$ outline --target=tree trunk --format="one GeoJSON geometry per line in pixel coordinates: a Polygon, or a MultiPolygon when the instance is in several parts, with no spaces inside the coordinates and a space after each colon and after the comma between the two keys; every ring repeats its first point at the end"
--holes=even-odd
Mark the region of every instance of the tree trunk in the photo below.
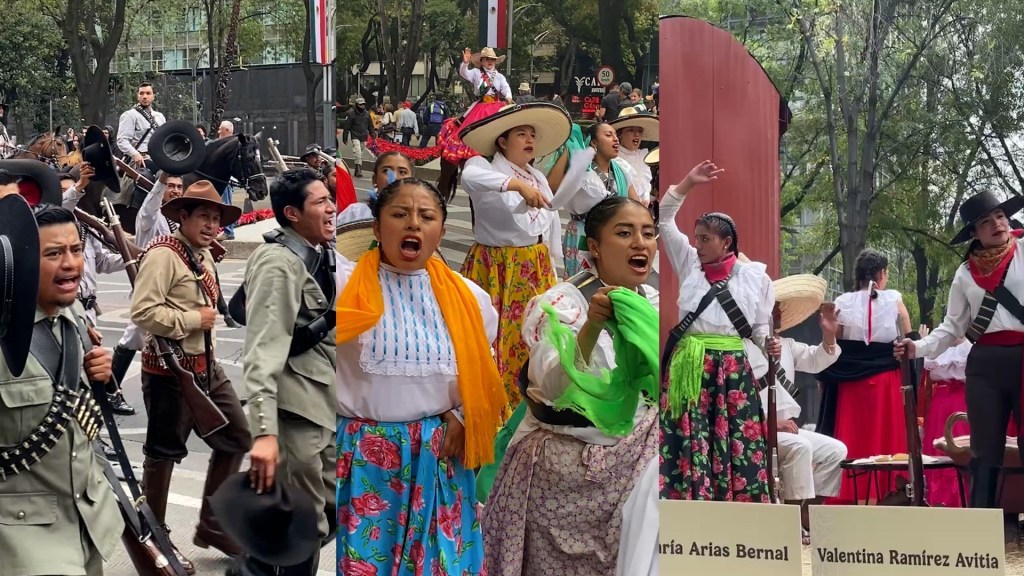
{"type": "MultiPolygon", "coordinates": [[[[312,8],[309,2],[305,2],[306,23],[304,32],[302,54],[302,68],[306,83],[306,114],[309,137],[312,142],[317,140],[317,123],[316,119],[317,99],[317,88],[323,77],[323,71],[318,72],[314,70],[311,58],[311,28],[312,8]]],[[[328,146],[329,142],[323,145],[328,146]]]]}
{"type": "Polygon", "coordinates": [[[237,58],[239,49],[238,42],[238,31],[240,24],[240,8],[241,0],[232,0],[232,4],[230,18],[225,46],[224,58],[221,64],[218,76],[216,90],[216,98],[211,118],[211,130],[216,130],[221,121],[221,117],[225,110],[230,96],[231,66],[237,58]]]}
{"type": "Polygon", "coordinates": [[[622,52],[622,43],[620,35],[620,27],[624,19],[625,3],[620,0],[599,0],[599,16],[598,27],[600,31],[600,64],[610,66],[614,69],[617,82],[632,78],[625,65],[622,52]]]}
{"type": "Polygon", "coordinates": [[[86,124],[104,125],[106,118],[110,77],[110,65],[123,35],[127,0],[114,0],[110,21],[102,21],[86,0],[68,0],[65,12],[59,24],[64,39],[68,46],[77,46],[82,48],[71,51],[71,65],[81,112],[86,124]]]}

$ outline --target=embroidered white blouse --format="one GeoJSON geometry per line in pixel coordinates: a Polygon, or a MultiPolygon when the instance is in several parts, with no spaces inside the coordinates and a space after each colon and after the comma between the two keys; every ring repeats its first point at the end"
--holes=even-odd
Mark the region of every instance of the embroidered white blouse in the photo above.
{"type": "Polygon", "coordinates": [[[965,374],[967,359],[973,345],[966,339],[958,345],[950,348],[934,359],[924,358],[923,365],[932,381],[941,381],[954,380],[965,382],[967,378],[965,374]]]}
{"type": "Polygon", "coordinates": [[[876,290],[877,298],[870,299],[870,290],[866,289],[853,292],[844,293],[835,299],[835,307],[838,313],[837,318],[843,329],[842,337],[847,340],[860,340],[866,342],[884,343],[895,341],[899,335],[898,325],[899,305],[902,300],[901,294],[895,290],[876,290]]]}
{"type": "Polygon", "coordinates": [[[649,152],[646,148],[640,148],[636,151],[632,151],[620,146],[618,159],[620,162],[625,163],[633,170],[632,179],[633,184],[638,197],[643,203],[649,203],[652,189],[652,172],[650,166],[645,163],[644,159],[649,152]]]}
{"type": "MultiPolygon", "coordinates": [[[[382,263],[378,273],[384,297],[384,313],[376,326],[354,339],[337,347],[337,412],[340,416],[361,418],[385,422],[410,422],[462,407],[457,379],[457,368],[452,338],[431,287],[427,270],[410,273],[404,272],[382,263]]],[[[497,335],[498,315],[491,303],[491,297],[474,283],[461,278],[473,292],[479,304],[488,341],[493,341],[497,335]]],[[[338,291],[343,292],[356,265],[336,252],[338,291]]]]}
{"type": "MultiPolygon", "coordinates": [[[[956,270],[949,293],[945,318],[942,323],[927,336],[915,343],[915,352],[917,357],[935,357],[954,345],[957,339],[963,337],[980,310],[981,304],[984,298],[984,290],[973,280],[966,262],[956,270]]],[[[1003,285],[1020,300],[1024,301],[1024,258],[1019,256],[1024,248],[1024,237],[1016,240],[1016,255],[1011,259],[1003,285]]],[[[986,332],[1011,331],[1024,332],[1024,325],[1001,305],[998,305],[986,332]]]]}
{"type": "MultiPolygon", "coordinates": [[[[561,396],[569,385],[570,381],[561,365],[558,351],[545,338],[548,317],[539,304],[545,301],[555,309],[560,322],[578,334],[587,319],[588,302],[578,288],[568,282],[560,282],[551,289],[531,300],[524,315],[522,335],[524,341],[530,349],[529,384],[527,391],[533,399],[548,405],[561,396]]],[[[586,443],[607,446],[615,445],[621,439],[606,435],[595,427],[554,426],[540,422],[528,411],[512,438],[510,446],[535,430],[541,428],[576,438],[586,443]]],[[[613,370],[616,365],[612,338],[607,331],[601,331],[588,365],[579,369],[599,376],[603,370],[613,370]]],[[[659,292],[652,287],[643,285],[644,295],[655,309],[659,304],[659,292]]],[[[640,421],[648,410],[657,410],[657,406],[651,407],[640,403],[634,416],[634,425],[640,421]]]]}
{"type": "MultiPolygon", "coordinates": [[[[491,79],[492,87],[491,95],[496,95],[498,99],[503,100],[512,98],[512,94],[511,89],[504,75],[496,69],[488,73],[491,79]]],[[[472,85],[473,89],[472,95],[477,98],[477,89],[481,84],[484,71],[480,68],[474,68],[470,69],[467,63],[463,62],[460,66],[459,71],[460,76],[472,85]]]]}
{"type": "MultiPolygon", "coordinates": [[[[822,345],[816,345],[812,346],[804,343],[798,342],[791,338],[780,338],[782,353],[780,359],[780,364],[786,376],[791,382],[795,382],[797,372],[816,374],[826,369],[837,361],[841,351],[838,345],[834,347],[832,355],[828,353],[822,345]]],[[[799,404],[783,386],[777,384],[776,391],[776,411],[778,419],[783,420],[795,419],[800,416],[802,409],[799,404]]],[[[768,391],[766,386],[759,393],[763,407],[768,405],[768,391]]]]}
{"type": "MultiPolygon", "coordinates": [[[[690,312],[696,310],[700,302],[711,287],[704,274],[696,251],[675,221],[684,199],[676,194],[677,187],[673,184],[661,200],[659,227],[661,251],[668,255],[672,268],[680,279],[677,314],[673,327],[690,312]]],[[[744,346],[754,377],[759,379],[767,372],[768,364],[760,348],[768,335],[775,298],[771,282],[764,264],[757,262],[742,263],[736,262],[729,283],[730,293],[752,329],[753,340],[744,339],[744,346]]],[[[689,328],[688,332],[739,336],[718,300],[713,300],[689,328]]]]}
{"type": "MultiPolygon", "coordinates": [[[[603,199],[611,195],[621,195],[625,196],[628,192],[628,188],[620,194],[618,190],[614,192],[609,192],[598,173],[588,169],[578,191],[566,205],[567,210],[572,214],[584,216],[603,199]]],[[[626,169],[626,179],[627,187],[632,184],[636,188],[635,184],[636,174],[626,162],[618,162],[619,167],[626,169]]]]}

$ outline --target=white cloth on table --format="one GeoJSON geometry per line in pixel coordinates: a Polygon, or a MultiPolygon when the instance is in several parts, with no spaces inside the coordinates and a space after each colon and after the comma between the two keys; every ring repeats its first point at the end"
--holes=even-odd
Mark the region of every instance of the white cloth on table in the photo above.
{"type": "MultiPolygon", "coordinates": [[[[755,262],[742,263],[736,262],[728,285],[730,293],[752,329],[752,339],[744,339],[744,347],[754,378],[760,378],[767,372],[768,363],[760,347],[768,336],[775,299],[771,281],[763,263],[755,262]]],[[[684,201],[676,193],[676,185],[669,187],[660,204],[660,215],[659,226],[661,250],[667,254],[673,269],[680,279],[677,314],[673,326],[690,312],[696,310],[701,300],[711,287],[704,274],[695,248],[689,244],[688,238],[678,227],[676,216],[684,201]]],[[[689,328],[689,332],[739,336],[721,305],[714,299],[689,328]]]]}
{"type": "MultiPolygon", "coordinates": [[[[376,326],[350,341],[338,345],[337,382],[337,413],[341,416],[387,422],[409,422],[455,410],[461,419],[461,401],[452,337],[443,319],[426,270],[408,273],[382,263],[378,272],[384,296],[385,311],[376,326]]],[[[468,279],[461,278],[477,297],[488,341],[493,341],[497,336],[498,316],[488,294],[468,279]]],[[[336,253],[338,292],[343,292],[357,264],[336,253]]]]}

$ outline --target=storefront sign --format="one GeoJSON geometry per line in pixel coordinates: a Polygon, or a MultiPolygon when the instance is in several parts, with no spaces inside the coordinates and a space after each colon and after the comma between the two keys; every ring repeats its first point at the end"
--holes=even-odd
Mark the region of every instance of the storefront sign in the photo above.
{"type": "Polygon", "coordinates": [[[727,575],[744,576],[802,576],[800,510],[798,506],[766,504],[663,500],[659,503],[660,515],[660,574],[667,576],[727,575]]]}
{"type": "Polygon", "coordinates": [[[975,576],[1005,576],[1005,559],[1002,510],[943,508],[867,506],[815,506],[810,508],[812,569],[813,576],[975,576]]]}

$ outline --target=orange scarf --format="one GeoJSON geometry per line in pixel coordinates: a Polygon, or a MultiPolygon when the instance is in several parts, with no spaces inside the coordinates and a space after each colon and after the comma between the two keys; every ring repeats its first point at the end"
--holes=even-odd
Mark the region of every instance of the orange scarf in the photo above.
{"type": "MultiPolygon", "coordinates": [[[[465,436],[465,466],[470,469],[494,462],[494,437],[502,423],[501,419],[508,400],[495,363],[492,358],[490,343],[486,341],[485,330],[477,298],[461,278],[444,263],[432,257],[426,267],[434,293],[452,340],[457,364],[459,389],[464,408],[465,436]]],[[[361,257],[337,303],[337,315],[346,320],[337,324],[337,345],[351,341],[377,324],[384,311],[384,300],[379,278],[380,250],[370,250],[361,257]]]]}

